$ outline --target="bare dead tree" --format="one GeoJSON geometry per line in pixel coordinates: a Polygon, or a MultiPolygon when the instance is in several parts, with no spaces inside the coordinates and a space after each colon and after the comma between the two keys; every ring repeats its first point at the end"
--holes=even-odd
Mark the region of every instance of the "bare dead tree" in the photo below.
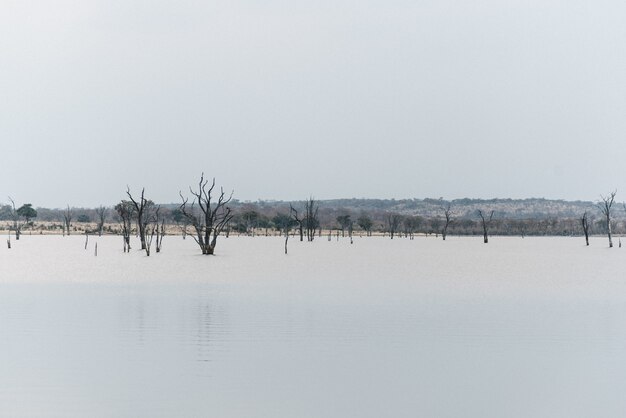
{"type": "MultiPolygon", "coordinates": [[[[15,233],[15,240],[19,240],[21,233],[21,229],[22,225],[19,221],[19,215],[16,208],[14,200],[9,196],[8,198],[11,203],[11,211],[10,215],[13,222],[13,229],[15,233]]],[[[10,245],[9,243],[9,247],[10,249],[10,245]]]]}
{"type": "Polygon", "coordinates": [[[158,209],[156,212],[156,244],[155,248],[157,253],[160,253],[162,248],[162,241],[165,235],[165,220],[166,219],[162,218],[160,220],[159,211],[158,209]]]}
{"type": "MultiPolygon", "coordinates": [[[[158,244],[159,239],[160,215],[160,206],[155,206],[149,203],[146,207],[142,220],[144,224],[143,225],[143,229],[145,233],[145,244],[146,244],[144,249],[148,258],[151,254],[152,243],[156,235],[158,244]]],[[[157,252],[161,251],[158,245],[157,245],[157,252]]]]}
{"type": "Polygon", "coordinates": [[[227,198],[221,187],[216,202],[213,195],[215,187],[215,179],[212,180],[211,186],[207,188],[208,180],[204,180],[204,174],[202,174],[196,192],[190,186],[190,192],[194,196],[190,205],[187,199],[180,193],[182,201],[180,209],[183,214],[189,221],[195,231],[194,239],[200,247],[202,254],[209,255],[213,255],[215,249],[217,238],[224,229],[232,217],[231,210],[227,205],[230,201],[232,197],[232,192],[227,198]]]}
{"type": "Polygon", "coordinates": [[[63,213],[64,223],[64,229],[65,231],[66,229],[68,237],[70,234],[70,230],[73,213],[72,209],[67,204],[67,208],[66,208],[63,213]]]}
{"type": "Polygon", "coordinates": [[[306,218],[300,218],[297,210],[290,204],[290,213],[292,217],[292,219],[296,222],[300,236],[300,241],[303,241],[304,233],[303,231],[304,227],[304,219],[306,218]]]}
{"type": "Polygon", "coordinates": [[[448,228],[453,221],[453,214],[451,208],[451,204],[452,203],[448,202],[446,204],[441,206],[441,208],[443,212],[445,221],[442,230],[442,240],[446,240],[448,228]]]}
{"type": "Polygon", "coordinates": [[[315,230],[319,227],[318,212],[319,206],[312,196],[305,203],[305,222],[307,234],[307,240],[310,242],[314,240],[315,234],[315,230]]]}
{"type": "Polygon", "coordinates": [[[589,212],[585,211],[581,219],[582,226],[585,238],[586,244],[586,246],[589,246],[589,224],[588,213],[589,212]]]}
{"type": "Polygon", "coordinates": [[[98,220],[97,224],[98,234],[100,236],[102,236],[102,234],[106,217],[108,209],[104,206],[100,205],[96,210],[98,220]]]}
{"type": "Polygon", "coordinates": [[[601,202],[598,203],[598,205],[605,218],[606,222],[607,232],[609,243],[609,248],[613,247],[612,237],[611,222],[611,208],[614,202],[614,199],[616,194],[616,190],[607,194],[609,195],[603,196],[601,194],[601,202]]]}
{"type": "Polygon", "coordinates": [[[130,237],[132,226],[132,222],[134,209],[134,205],[130,202],[125,200],[120,201],[114,208],[118,215],[121,221],[121,230],[123,238],[123,246],[124,252],[130,252],[131,247],[130,244],[130,237]]]}
{"type": "Polygon", "coordinates": [[[136,201],[131,194],[128,185],[127,188],[127,195],[129,196],[130,200],[134,207],[134,214],[136,218],[139,236],[141,244],[141,249],[146,250],[146,230],[147,224],[145,214],[146,208],[153,205],[151,201],[147,200],[144,196],[145,192],[145,188],[142,189],[139,201],[136,201]]]}
{"type": "Polygon", "coordinates": [[[494,213],[493,209],[490,213],[488,217],[485,217],[483,211],[479,209],[477,212],[480,218],[481,218],[481,222],[483,230],[483,233],[484,243],[488,243],[488,229],[493,218],[494,213]]]}

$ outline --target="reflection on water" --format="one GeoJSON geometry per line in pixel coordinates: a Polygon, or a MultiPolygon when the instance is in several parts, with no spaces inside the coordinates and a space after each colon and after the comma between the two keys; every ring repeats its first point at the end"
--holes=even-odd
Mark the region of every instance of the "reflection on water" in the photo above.
{"type": "MultiPolygon", "coordinates": [[[[338,263],[321,265],[304,275],[297,253],[280,264],[259,266],[259,258],[235,263],[226,257],[210,259],[210,267],[223,273],[224,279],[197,279],[190,275],[177,276],[173,279],[72,281],[66,280],[3,283],[0,292],[0,416],[15,417],[352,417],[460,417],[547,417],[620,416],[626,405],[620,390],[626,383],[626,303],[621,282],[599,284],[569,275],[554,281],[554,273],[544,275],[529,264],[532,276],[519,281],[514,270],[502,276],[503,266],[492,265],[476,274],[467,269],[468,262],[459,255],[459,275],[439,274],[440,263],[412,262],[414,249],[402,241],[389,258],[386,270],[369,263],[381,248],[362,248],[363,258],[349,259],[353,246],[339,247],[338,263]]],[[[525,251],[539,251],[519,248],[516,257],[525,257],[525,251]]]]}

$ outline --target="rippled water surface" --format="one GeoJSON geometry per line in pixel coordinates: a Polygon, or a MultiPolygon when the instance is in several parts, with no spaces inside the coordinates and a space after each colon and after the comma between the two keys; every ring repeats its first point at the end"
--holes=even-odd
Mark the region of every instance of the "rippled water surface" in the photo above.
{"type": "Polygon", "coordinates": [[[122,254],[120,237],[91,238],[86,251],[83,237],[25,236],[10,249],[0,248],[0,417],[598,417],[617,417],[626,413],[626,274],[626,250],[606,248],[604,240],[596,239],[588,249],[580,238],[494,238],[485,246],[479,238],[415,239],[356,238],[355,242],[318,240],[310,244],[290,240],[290,254],[283,255],[283,239],[268,237],[233,237],[219,241],[216,257],[199,256],[193,240],[166,236],[163,253],[146,257],[138,251],[122,254]]]}

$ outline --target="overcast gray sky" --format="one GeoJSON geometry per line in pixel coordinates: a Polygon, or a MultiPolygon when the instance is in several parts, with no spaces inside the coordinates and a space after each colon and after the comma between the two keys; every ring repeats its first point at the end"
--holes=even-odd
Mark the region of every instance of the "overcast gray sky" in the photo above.
{"type": "Polygon", "coordinates": [[[278,1],[0,0],[0,203],[10,194],[18,202],[50,207],[110,205],[123,198],[127,183],[135,191],[145,185],[148,196],[159,202],[178,201],[178,191],[196,182],[202,170],[243,200],[360,197],[396,198],[415,197],[532,197],[592,199],[615,188],[626,200],[626,3],[620,1],[484,0],[380,1],[364,0],[278,1]]]}

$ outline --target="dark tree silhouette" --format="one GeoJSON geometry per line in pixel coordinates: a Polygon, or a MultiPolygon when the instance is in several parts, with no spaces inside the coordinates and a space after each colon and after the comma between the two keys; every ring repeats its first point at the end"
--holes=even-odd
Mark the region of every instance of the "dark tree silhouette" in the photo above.
{"type": "Polygon", "coordinates": [[[451,204],[452,203],[448,202],[446,204],[441,206],[441,208],[444,214],[444,219],[445,219],[443,227],[441,232],[442,234],[442,239],[446,241],[448,227],[449,227],[453,220],[453,214],[451,208],[451,204]]]}
{"type": "Polygon", "coordinates": [[[300,237],[300,241],[303,241],[304,233],[304,223],[305,219],[300,217],[298,212],[290,203],[290,213],[292,217],[298,228],[300,237]]]}
{"type": "Polygon", "coordinates": [[[228,198],[221,187],[219,193],[215,192],[217,195],[217,201],[213,195],[215,188],[215,179],[213,179],[210,187],[207,187],[209,181],[204,179],[204,174],[202,174],[196,191],[190,187],[190,192],[193,196],[191,204],[189,204],[189,199],[180,194],[182,201],[180,208],[181,211],[195,230],[193,237],[199,246],[203,255],[213,255],[215,250],[217,239],[228,223],[232,218],[231,210],[227,205],[230,201],[232,197],[232,192],[228,198]]]}
{"type": "Polygon", "coordinates": [[[484,243],[488,243],[488,229],[490,225],[493,218],[494,213],[493,209],[490,213],[488,217],[485,217],[485,215],[482,210],[479,209],[477,212],[480,218],[481,218],[481,222],[483,230],[483,233],[484,243]]]}
{"type": "Polygon", "coordinates": [[[154,203],[144,197],[145,192],[145,188],[142,188],[140,197],[138,201],[135,200],[131,194],[129,187],[127,187],[127,194],[134,207],[134,214],[136,218],[139,236],[142,250],[146,250],[146,229],[150,217],[154,208],[154,203]]]}
{"type": "Polygon", "coordinates": [[[318,214],[319,206],[313,197],[310,197],[305,203],[305,216],[304,221],[307,233],[307,240],[310,242],[314,240],[315,234],[315,230],[319,227],[319,223],[318,214]]]}
{"type": "Polygon", "coordinates": [[[589,212],[585,211],[581,219],[582,226],[584,235],[585,236],[586,246],[589,246],[589,224],[588,213],[589,212]]]}

